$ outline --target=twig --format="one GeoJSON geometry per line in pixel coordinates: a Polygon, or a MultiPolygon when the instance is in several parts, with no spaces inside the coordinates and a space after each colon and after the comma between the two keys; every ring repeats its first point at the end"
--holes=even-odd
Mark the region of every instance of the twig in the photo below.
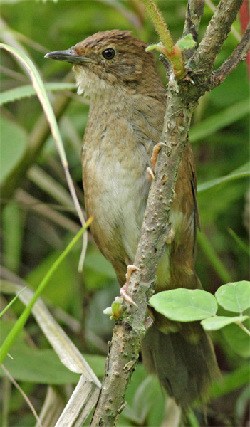
{"type": "MultiPolygon", "coordinates": [[[[188,0],[188,2],[186,12],[186,16],[184,26],[183,37],[184,37],[189,34],[191,34],[193,38],[193,39],[197,44],[198,38],[198,32],[201,18],[202,18],[204,10],[204,0],[188,0]]],[[[195,46],[191,49],[189,49],[183,52],[185,59],[187,59],[191,57],[197,47],[195,46]]]]}
{"type": "Polygon", "coordinates": [[[197,41],[198,37],[198,33],[201,17],[203,16],[204,8],[204,0],[188,0],[187,8],[186,13],[183,36],[184,36],[190,33],[192,34],[194,40],[197,41]]]}
{"type": "Polygon", "coordinates": [[[248,24],[248,26],[240,42],[234,50],[233,52],[227,60],[222,64],[220,68],[212,73],[211,80],[211,88],[213,88],[221,84],[230,73],[234,70],[241,60],[243,60],[248,51],[250,47],[250,24],[248,24]]]}
{"type": "Polygon", "coordinates": [[[222,45],[230,31],[232,23],[235,21],[236,15],[239,10],[242,0],[221,0],[208,26],[205,34],[194,55],[191,59],[191,68],[195,66],[199,69],[202,69],[203,73],[207,73],[211,71],[216,57],[222,45]]]}
{"type": "MultiPolygon", "coordinates": [[[[234,36],[237,41],[239,42],[241,40],[241,36],[239,32],[232,26],[231,28],[231,32],[234,36]]],[[[205,4],[214,12],[216,11],[216,6],[214,5],[212,0],[205,0],[205,4]]]]}

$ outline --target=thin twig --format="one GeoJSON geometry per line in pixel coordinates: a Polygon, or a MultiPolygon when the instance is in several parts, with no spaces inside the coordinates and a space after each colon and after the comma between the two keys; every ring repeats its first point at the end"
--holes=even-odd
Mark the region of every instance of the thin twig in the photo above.
{"type": "MultiPolygon", "coordinates": [[[[235,39],[239,42],[241,39],[241,35],[232,25],[231,29],[231,33],[234,35],[235,39]]],[[[205,3],[210,9],[213,13],[216,11],[216,6],[214,5],[212,0],[205,0],[205,3]]]]}
{"type": "Polygon", "coordinates": [[[234,21],[236,17],[237,12],[239,11],[242,0],[221,0],[208,26],[204,36],[195,53],[191,59],[191,68],[195,66],[199,69],[203,69],[203,74],[211,71],[216,57],[223,43],[230,32],[231,26],[234,21]]]}
{"type": "Polygon", "coordinates": [[[197,41],[198,37],[198,32],[201,18],[202,18],[204,10],[204,0],[188,0],[186,15],[186,19],[185,20],[183,36],[184,36],[190,33],[192,34],[194,40],[197,41]]]}
{"type": "Polygon", "coordinates": [[[220,68],[212,73],[211,80],[211,89],[221,84],[225,79],[236,67],[240,61],[244,59],[250,47],[250,23],[248,26],[240,42],[234,50],[228,59],[222,64],[220,68]]]}

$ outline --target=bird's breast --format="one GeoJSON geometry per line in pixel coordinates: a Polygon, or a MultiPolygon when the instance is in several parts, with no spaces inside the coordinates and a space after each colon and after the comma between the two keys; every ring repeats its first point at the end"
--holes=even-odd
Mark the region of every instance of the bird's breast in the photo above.
{"type": "Polygon", "coordinates": [[[119,257],[124,260],[133,261],[137,246],[150,185],[146,170],[150,163],[150,154],[153,141],[140,141],[140,134],[136,131],[136,127],[122,115],[108,115],[104,113],[100,119],[96,113],[90,115],[88,126],[85,135],[83,151],[83,180],[85,199],[85,204],[88,215],[92,215],[94,219],[92,226],[92,233],[100,249],[109,260],[114,263],[114,258],[119,257]]]}

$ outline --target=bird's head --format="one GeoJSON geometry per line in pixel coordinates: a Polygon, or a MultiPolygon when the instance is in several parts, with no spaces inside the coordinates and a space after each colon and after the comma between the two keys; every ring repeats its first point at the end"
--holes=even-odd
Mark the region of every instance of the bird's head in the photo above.
{"type": "Polygon", "coordinates": [[[45,57],[53,59],[66,61],[73,64],[73,68],[78,86],[78,93],[83,93],[87,96],[97,95],[112,88],[122,88],[132,94],[140,93],[158,98],[160,84],[160,80],[155,68],[154,58],[151,53],[145,52],[146,44],[132,36],[129,31],[112,30],[110,31],[99,32],[78,43],[73,47],[64,51],[57,51],[48,53],[45,57]]]}

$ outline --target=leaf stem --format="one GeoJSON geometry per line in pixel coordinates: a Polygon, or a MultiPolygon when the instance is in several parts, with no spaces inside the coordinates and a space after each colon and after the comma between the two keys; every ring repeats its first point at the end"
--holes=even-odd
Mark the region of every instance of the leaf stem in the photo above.
{"type": "Polygon", "coordinates": [[[183,77],[185,73],[181,49],[176,45],[175,45],[170,32],[164,19],[154,0],[143,0],[145,4],[146,9],[154,26],[157,33],[159,34],[160,40],[163,45],[162,50],[161,48],[161,53],[165,55],[171,63],[173,67],[174,72],[177,78],[183,77]]]}
{"type": "Polygon", "coordinates": [[[240,322],[236,322],[237,325],[249,336],[250,336],[250,332],[245,326],[245,325],[240,322]]]}

